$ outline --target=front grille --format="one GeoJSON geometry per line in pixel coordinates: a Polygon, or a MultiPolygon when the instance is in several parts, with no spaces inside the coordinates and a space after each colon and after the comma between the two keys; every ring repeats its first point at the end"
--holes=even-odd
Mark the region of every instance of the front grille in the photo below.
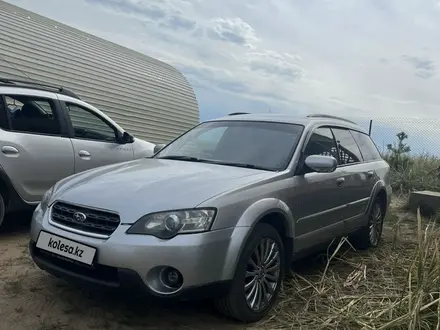
{"type": "Polygon", "coordinates": [[[71,228],[91,233],[106,235],[111,235],[117,228],[120,222],[119,215],[105,211],[87,208],[60,202],[58,202],[53,205],[51,215],[52,220],[55,222],[71,228]],[[78,216],[74,216],[79,213],[85,215],[85,221],[78,220],[78,216]]]}

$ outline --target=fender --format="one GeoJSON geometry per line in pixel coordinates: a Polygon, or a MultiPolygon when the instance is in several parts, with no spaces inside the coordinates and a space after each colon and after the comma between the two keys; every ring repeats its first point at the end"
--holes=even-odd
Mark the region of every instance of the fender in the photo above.
{"type": "Polygon", "coordinates": [[[271,213],[277,213],[283,216],[284,220],[285,233],[287,237],[294,237],[294,225],[295,223],[294,218],[289,208],[286,203],[278,199],[274,198],[265,198],[260,200],[259,200],[248,207],[243,213],[239,219],[236,226],[239,227],[251,227],[252,230],[256,224],[265,216],[271,213]]]}
{"type": "Polygon", "coordinates": [[[390,193],[387,188],[387,186],[383,180],[378,180],[380,181],[377,181],[373,188],[371,193],[370,196],[365,213],[369,214],[373,205],[373,203],[376,198],[381,190],[385,190],[386,194],[386,203],[387,207],[388,207],[390,200],[390,193]]]}
{"type": "Polygon", "coordinates": [[[0,190],[2,193],[7,195],[5,201],[6,213],[17,211],[32,210],[39,203],[31,203],[23,199],[17,191],[9,177],[1,165],[0,168],[0,190]]]}
{"type": "Polygon", "coordinates": [[[287,204],[280,200],[275,198],[266,198],[258,201],[249,206],[243,213],[239,219],[232,235],[226,256],[223,271],[223,279],[231,279],[234,277],[236,268],[243,249],[256,224],[265,216],[271,213],[276,213],[282,215],[286,236],[289,237],[294,238],[294,218],[287,204]]]}

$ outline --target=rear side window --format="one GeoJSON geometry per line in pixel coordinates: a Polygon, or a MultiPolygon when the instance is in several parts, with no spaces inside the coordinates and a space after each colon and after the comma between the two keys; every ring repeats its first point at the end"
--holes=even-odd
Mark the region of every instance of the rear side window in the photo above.
{"type": "MultiPolygon", "coordinates": [[[[49,135],[60,135],[60,127],[56,115],[54,100],[34,96],[14,95],[6,95],[4,98],[4,103],[6,111],[7,119],[9,122],[9,127],[10,131],[49,135]]],[[[5,127],[6,123],[2,120],[1,126],[5,127]]]]}
{"type": "Polygon", "coordinates": [[[359,147],[362,154],[364,160],[367,161],[380,160],[381,156],[376,146],[372,140],[369,136],[363,133],[355,131],[351,131],[351,132],[359,147]]]}
{"type": "Polygon", "coordinates": [[[333,133],[335,137],[337,146],[338,146],[339,160],[341,165],[356,163],[361,162],[362,158],[361,153],[357,145],[357,144],[349,130],[346,129],[332,128],[333,133]]]}

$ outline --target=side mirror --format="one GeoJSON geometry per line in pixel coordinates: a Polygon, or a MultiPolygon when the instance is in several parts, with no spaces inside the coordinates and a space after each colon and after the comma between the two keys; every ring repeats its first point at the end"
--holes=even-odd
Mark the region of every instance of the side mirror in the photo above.
{"type": "Polygon", "coordinates": [[[155,154],[159,152],[161,150],[167,145],[165,144],[156,144],[153,151],[154,153],[155,154]]]}
{"type": "Polygon", "coordinates": [[[130,134],[124,131],[122,135],[120,135],[119,140],[120,143],[122,144],[133,143],[134,141],[134,137],[130,134]]]}
{"type": "Polygon", "coordinates": [[[309,155],[305,160],[305,165],[313,171],[319,173],[328,173],[333,172],[336,170],[337,166],[337,161],[334,157],[330,156],[316,155],[309,155]]]}

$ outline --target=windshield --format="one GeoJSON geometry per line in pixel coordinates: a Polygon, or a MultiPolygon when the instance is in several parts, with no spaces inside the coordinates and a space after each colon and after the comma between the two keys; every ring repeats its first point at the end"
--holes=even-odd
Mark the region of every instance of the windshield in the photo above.
{"type": "Polygon", "coordinates": [[[294,124],[267,122],[239,121],[215,121],[201,124],[180,137],[156,154],[153,158],[165,158],[192,161],[207,162],[275,171],[284,170],[287,166],[303,131],[303,126],[294,124]]]}

